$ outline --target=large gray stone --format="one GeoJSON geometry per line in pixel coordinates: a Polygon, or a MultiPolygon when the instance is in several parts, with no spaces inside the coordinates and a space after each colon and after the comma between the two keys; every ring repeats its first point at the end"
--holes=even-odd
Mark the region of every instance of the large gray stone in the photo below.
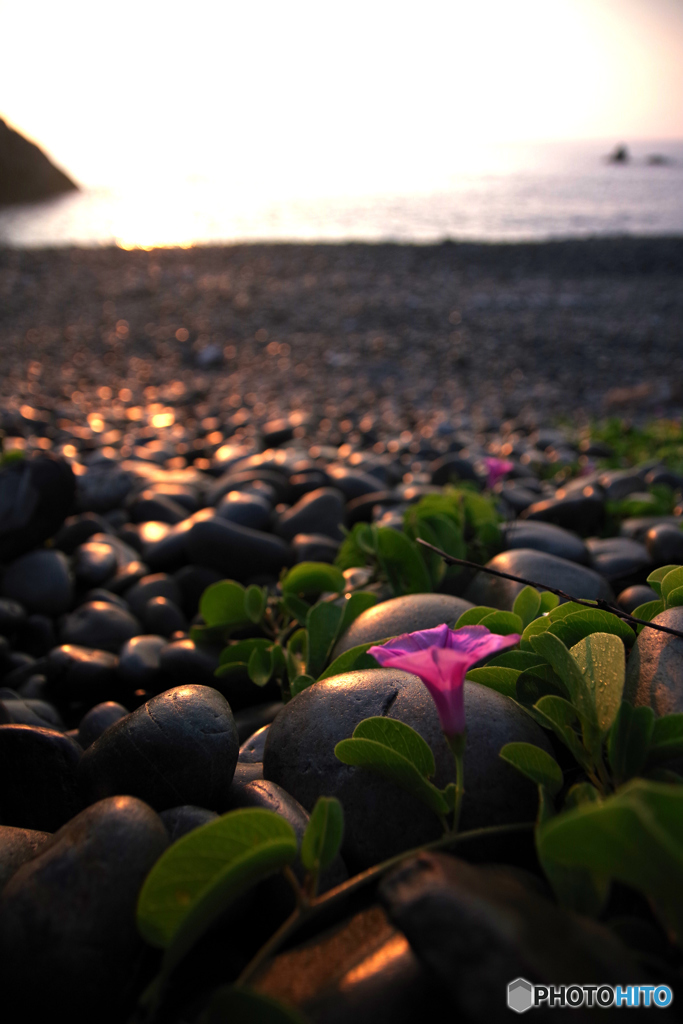
{"type": "Polygon", "coordinates": [[[472,607],[471,603],[465,599],[445,594],[426,593],[406,595],[381,602],[360,614],[338,641],[333,652],[333,659],[360,644],[381,640],[388,637],[435,627],[445,623],[452,627],[463,612],[472,607]]]}
{"type": "MultiPolygon", "coordinates": [[[[509,573],[543,585],[555,587],[576,598],[614,600],[614,594],[608,582],[594,570],[548,553],[530,549],[521,548],[500,553],[487,563],[490,568],[509,573]]],[[[479,572],[472,581],[466,593],[467,598],[475,605],[484,605],[511,611],[516,597],[525,585],[479,572]]]]}
{"type": "Polygon", "coordinates": [[[590,565],[590,554],[586,545],[580,537],[575,533],[549,522],[531,520],[527,521],[516,521],[502,528],[503,548],[506,550],[524,548],[541,551],[584,565],[590,565]]]}
{"type": "MultiPolygon", "coordinates": [[[[636,705],[649,705],[659,716],[683,711],[683,639],[645,627],[640,633],[628,659],[624,697],[636,705]]],[[[683,632],[683,605],[663,611],[653,618],[653,623],[667,626],[683,632]]]]}
{"type": "MultiPolygon", "coordinates": [[[[404,722],[416,729],[433,749],[436,765],[435,784],[441,787],[456,777],[451,751],[442,733],[436,708],[426,688],[416,676],[399,670],[381,669],[346,673],[312,685],[287,704],[269,728],[264,754],[264,775],[296,798],[310,812],[319,796],[336,796],[344,806],[345,836],[342,852],[351,869],[360,870],[396,853],[438,837],[442,833],[438,820],[423,804],[392,783],[367,770],[349,767],[335,758],[335,743],[351,736],[356,725],[367,717],[384,715],[404,722]]],[[[465,797],[461,824],[465,828],[533,820],[537,807],[537,790],[497,756],[504,743],[524,740],[551,751],[543,731],[510,699],[477,683],[466,683],[465,704],[468,731],[465,759],[465,797]]]]}
{"type": "Polygon", "coordinates": [[[29,862],[19,868],[4,888],[0,902],[0,960],[3,966],[3,1005],[21,1007],[20,1020],[47,1019],[58,1008],[67,1008],[71,1024],[93,1021],[118,1021],[128,1019],[135,973],[144,948],[134,922],[138,894],[146,875],[168,844],[168,835],[160,818],[145,803],[127,795],[101,801],[81,812],[56,833],[29,862]]]}

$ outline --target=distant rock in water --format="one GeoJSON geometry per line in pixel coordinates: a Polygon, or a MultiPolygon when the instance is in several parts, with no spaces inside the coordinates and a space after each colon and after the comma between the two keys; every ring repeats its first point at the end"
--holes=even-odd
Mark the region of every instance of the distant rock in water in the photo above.
{"type": "Polygon", "coordinates": [[[624,164],[630,162],[631,157],[628,148],[624,145],[617,145],[611,153],[606,158],[609,163],[624,164]]]}
{"type": "Polygon", "coordinates": [[[0,119],[0,205],[24,202],[32,202],[50,198],[68,191],[75,190],[78,186],[63,172],[54,166],[43,152],[0,119]]]}

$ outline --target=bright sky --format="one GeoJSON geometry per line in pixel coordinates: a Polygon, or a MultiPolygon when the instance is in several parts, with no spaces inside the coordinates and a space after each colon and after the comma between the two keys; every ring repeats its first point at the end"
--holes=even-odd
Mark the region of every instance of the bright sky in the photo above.
{"type": "Polygon", "coordinates": [[[612,142],[683,137],[683,0],[387,0],[115,0],[0,0],[3,55],[0,64],[0,116],[39,143],[82,184],[111,184],[125,177],[224,170],[226,176],[257,180],[265,175],[311,180],[321,173],[341,184],[382,174],[390,165],[418,178],[428,164],[453,167],[469,148],[490,141],[601,138],[612,142]]]}

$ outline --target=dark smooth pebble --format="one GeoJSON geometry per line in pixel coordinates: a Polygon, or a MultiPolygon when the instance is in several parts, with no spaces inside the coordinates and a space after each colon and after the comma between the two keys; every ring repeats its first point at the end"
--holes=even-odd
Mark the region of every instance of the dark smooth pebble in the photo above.
{"type": "Polygon", "coordinates": [[[206,566],[188,565],[174,573],[174,578],[181,591],[181,600],[180,607],[188,619],[192,619],[198,611],[200,598],[207,587],[223,578],[222,574],[206,566]]]}
{"type": "Polygon", "coordinates": [[[164,596],[158,596],[148,600],[142,611],[141,616],[143,624],[150,632],[169,638],[175,633],[180,632],[187,633],[188,623],[186,618],[176,603],[164,596]]]}
{"type": "Polygon", "coordinates": [[[72,644],[117,653],[125,642],[140,632],[140,624],[132,614],[110,603],[101,601],[91,601],[82,605],[68,615],[64,621],[61,631],[62,644],[72,644]]]}
{"type": "Polygon", "coordinates": [[[174,525],[187,518],[187,509],[182,505],[176,502],[172,497],[151,491],[146,490],[141,493],[139,497],[130,504],[128,509],[132,523],[142,523],[150,521],[161,522],[174,525]]]}
{"type": "Polygon", "coordinates": [[[2,579],[1,587],[3,596],[21,604],[29,611],[55,616],[63,614],[71,606],[73,587],[68,560],[62,552],[54,550],[37,550],[24,555],[9,565],[2,579]]]}
{"type": "Polygon", "coordinates": [[[331,564],[335,561],[340,547],[340,542],[322,534],[312,533],[298,533],[292,539],[291,546],[295,563],[307,561],[323,562],[331,564]]]}
{"type": "Polygon", "coordinates": [[[182,598],[179,586],[173,577],[164,573],[157,573],[145,576],[130,589],[125,592],[124,596],[132,612],[138,619],[142,620],[147,603],[153,598],[161,596],[167,598],[175,604],[179,606],[182,598]]]}
{"type": "Polygon", "coordinates": [[[542,551],[584,565],[590,565],[590,553],[585,543],[577,534],[553,524],[540,521],[528,521],[526,522],[517,522],[501,527],[503,550],[526,548],[542,551]]]}
{"type": "Polygon", "coordinates": [[[219,817],[216,812],[201,807],[190,805],[182,805],[162,811],[160,816],[167,830],[171,843],[197,828],[215,820],[219,817]]]}
{"type": "Polygon", "coordinates": [[[220,500],[216,509],[217,514],[222,518],[231,522],[258,530],[267,530],[270,522],[272,504],[260,494],[250,491],[242,491],[234,490],[226,493],[220,500]]]}
{"type": "Polygon", "coordinates": [[[76,481],[71,467],[66,460],[50,452],[21,460],[2,468],[0,472],[0,491],[2,495],[2,514],[0,518],[0,562],[7,562],[41,545],[59,530],[68,514],[72,511],[76,488],[76,481]]]}
{"type": "Polygon", "coordinates": [[[591,554],[592,567],[609,581],[614,588],[620,590],[629,585],[645,582],[645,578],[653,567],[647,548],[643,544],[625,537],[614,537],[612,538],[589,538],[586,542],[591,554]]]}
{"type": "Polygon", "coordinates": [[[82,751],[78,744],[62,733],[49,728],[18,724],[0,725],[0,777],[4,780],[0,792],[0,818],[5,824],[44,831],[54,831],[80,810],[82,804],[78,791],[76,773],[82,751]]]}
{"type": "Polygon", "coordinates": [[[344,495],[337,489],[330,487],[311,491],[279,516],[274,527],[276,533],[290,542],[296,534],[315,532],[339,541],[343,539],[342,527],[345,516],[345,506],[344,495]]]}
{"type": "Polygon", "coordinates": [[[186,544],[191,561],[217,569],[230,578],[244,581],[262,573],[277,576],[282,568],[290,565],[292,561],[291,548],[280,538],[216,518],[196,523],[188,533],[186,544]]]}
{"type": "Polygon", "coordinates": [[[235,713],[235,721],[238,731],[239,743],[243,744],[253,733],[272,722],[285,705],[280,701],[256,705],[235,713]]]}
{"type": "Polygon", "coordinates": [[[155,697],[111,727],[84,752],[80,766],[80,774],[85,793],[92,799],[123,793],[132,793],[160,810],[186,803],[218,810],[223,808],[238,758],[239,746],[236,728],[230,707],[218,690],[198,685],[188,685],[169,690],[155,697]]]}
{"type": "Polygon", "coordinates": [[[74,701],[84,703],[91,707],[119,692],[118,657],[108,651],[89,648],[69,643],[53,649],[46,660],[45,670],[48,681],[48,690],[58,701],[69,702],[74,701]]]}
{"type": "Polygon", "coordinates": [[[4,889],[0,906],[0,956],[3,966],[5,1004],[21,1006],[22,1020],[46,1019],[59,1007],[68,1007],[68,1018],[74,1024],[89,1024],[95,1017],[108,1024],[128,1019],[139,991],[138,971],[144,946],[136,927],[135,914],[138,896],[145,877],[168,845],[168,835],[159,816],[139,800],[127,795],[98,802],[80,813],[48,840],[32,859],[17,870],[4,889]],[[40,983],[36,984],[38,963],[40,983]]]}
{"type": "Polygon", "coordinates": [[[108,532],[110,526],[103,517],[91,512],[87,512],[67,518],[62,527],[54,538],[54,546],[68,555],[72,554],[96,533],[108,532]]]}
{"type": "Polygon", "coordinates": [[[161,652],[167,644],[167,639],[161,636],[153,635],[138,635],[126,642],[119,653],[119,662],[118,671],[125,688],[130,690],[141,689],[151,693],[158,691],[160,681],[162,677],[160,669],[160,656],[161,652]]]}
{"type": "Polygon", "coordinates": [[[257,730],[240,746],[238,760],[241,763],[263,763],[263,754],[268,731],[270,724],[266,724],[257,730]]]}
{"type": "Polygon", "coordinates": [[[577,492],[568,492],[558,491],[554,497],[536,502],[520,513],[520,520],[548,522],[569,530],[574,530],[583,537],[598,533],[603,527],[605,520],[605,506],[602,492],[594,486],[586,484],[577,492]]]}
{"type": "Polygon", "coordinates": [[[7,637],[12,637],[26,617],[26,610],[19,602],[5,598],[0,598],[0,636],[7,637]]]}
{"type": "Polygon", "coordinates": [[[645,544],[654,566],[658,567],[670,564],[683,564],[683,531],[678,525],[664,523],[650,527],[645,536],[645,544]]]}
{"type": "Polygon", "coordinates": [[[635,585],[626,588],[617,596],[617,604],[625,611],[632,614],[638,606],[659,599],[657,593],[650,587],[646,585],[635,585]]]}
{"type": "MultiPolygon", "coordinates": [[[[547,553],[529,549],[515,549],[500,553],[487,563],[489,567],[544,585],[560,589],[574,597],[589,599],[602,599],[613,602],[614,595],[609,583],[599,574],[592,569],[547,553]]],[[[510,610],[518,593],[523,589],[523,584],[495,577],[478,571],[465,593],[472,604],[510,610]]]]}
{"type": "Polygon", "coordinates": [[[165,678],[169,679],[173,685],[200,684],[211,686],[215,686],[217,681],[214,674],[219,662],[219,651],[201,646],[197,646],[193,640],[188,638],[168,643],[160,653],[160,668],[165,678]]]}
{"type": "Polygon", "coordinates": [[[117,569],[117,560],[115,551],[110,546],[98,541],[89,541],[80,545],[73,554],[73,568],[76,581],[83,587],[91,588],[98,587],[115,574],[117,569]]]}
{"type": "Polygon", "coordinates": [[[104,731],[129,713],[128,709],[115,701],[106,701],[95,706],[86,713],[80,721],[76,737],[80,746],[85,750],[97,739],[101,736],[104,731]]]}

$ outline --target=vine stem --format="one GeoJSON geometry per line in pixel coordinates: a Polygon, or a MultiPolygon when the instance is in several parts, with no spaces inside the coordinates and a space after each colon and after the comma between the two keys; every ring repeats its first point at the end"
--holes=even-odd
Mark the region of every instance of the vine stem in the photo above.
{"type": "Polygon", "coordinates": [[[449,833],[432,842],[398,854],[362,872],[320,896],[298,906],[260,949],[241,973],[234,984],[238,986],[246,986],[262,966],[303,924],[321,912],[378,878],[387,871],[412,856],[458,845],[474,840],[525,832],[534,828],[533,823],[519,823],[510,825],[494,826],[472,830],[456,835],[449,833]]]}
{"type": "Polygon", "coordinates": [[[672,628],[637,618],[603,599],[589,600],[576,598],[559,589],[466,560],[454,557],[421,538],[417,538],[417,543],[433,551],[445,560],[447,564],[456,565],[474,569],[495,576],[552,593],[561,598],[589,608],[603,610],[611,613],[630,624],[646,627],[662,632],[670,634],[683,639],[683,632],[672,628]]]}

